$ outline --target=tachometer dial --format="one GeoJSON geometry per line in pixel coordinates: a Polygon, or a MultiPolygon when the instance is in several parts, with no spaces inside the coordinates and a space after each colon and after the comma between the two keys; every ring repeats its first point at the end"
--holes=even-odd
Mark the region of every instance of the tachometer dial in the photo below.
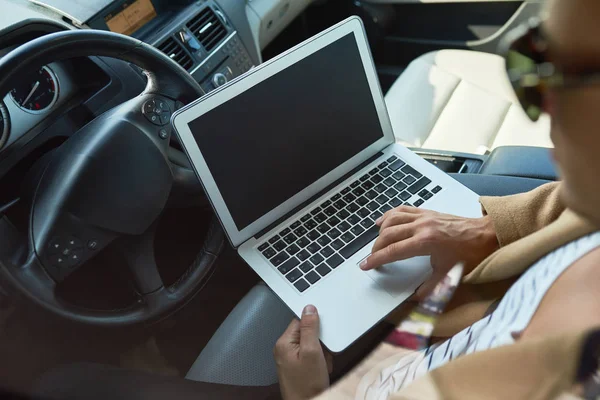
{"type": "Polygon", "coordinates": [[[9,133],[10,129],[10,121],[8,111],[6,107],[2,101],[0,101],[0,149],[2,148],[8,138],[9,133]]]}
{"type": "Polygon", "coordinates": [[[59,90],[57,77],[49,67],[42,67],[31,78],[13,89],[10,93],[12,98],[19,107],[27,112],[36,113],[42,112],[53,106],[57,99],[59,90]]]}

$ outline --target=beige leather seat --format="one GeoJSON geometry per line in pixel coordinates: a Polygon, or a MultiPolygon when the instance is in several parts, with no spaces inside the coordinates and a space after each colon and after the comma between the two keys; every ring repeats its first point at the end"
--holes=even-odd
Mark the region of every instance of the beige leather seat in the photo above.
{"type": "Polygon", "coordinates": [[[391,121],[397,140],[408,146],[482,154],[499,146],[514,145],[553,147],[549,137],[550,121],[546,115],[537,123],[532,123],[523,112],[507,78],[503,58],[492,54],[461,50],[443,50],[426,54],[414,60],[392,86],[385,97],[391,121]]]}

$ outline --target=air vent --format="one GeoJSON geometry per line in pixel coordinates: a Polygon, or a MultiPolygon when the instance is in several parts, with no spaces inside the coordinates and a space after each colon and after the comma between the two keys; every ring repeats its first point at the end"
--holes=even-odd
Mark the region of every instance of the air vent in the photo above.
{"type": "Polygon", "coordinates": [[[186,25],[207,51],[208,53],[217,46],[227,35],[227,30],[217,15],[210,7],[207,7],[199,13],[199,14],[189,21],[186,25]]]}
{"type": "Polygon", "coordinates": [[[158,46],[158,49],[175,61],[185,69],[189,71],[193,64],[193,60],[186,52],[180,43],[179,43],[174,38],[170,37],[167,39],[158,46]]]}

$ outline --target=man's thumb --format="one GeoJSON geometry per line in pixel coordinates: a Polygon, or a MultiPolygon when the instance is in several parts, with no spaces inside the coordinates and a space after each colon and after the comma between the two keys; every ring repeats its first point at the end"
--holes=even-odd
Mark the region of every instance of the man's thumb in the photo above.
{"type": "Polygon", "coordinates": [[[300,322],[300,344],[301,350],[313,350],[320,349],[319,336],[319,318],[317,310],[313,305],[309,305],[304,308],[300,322]]]}

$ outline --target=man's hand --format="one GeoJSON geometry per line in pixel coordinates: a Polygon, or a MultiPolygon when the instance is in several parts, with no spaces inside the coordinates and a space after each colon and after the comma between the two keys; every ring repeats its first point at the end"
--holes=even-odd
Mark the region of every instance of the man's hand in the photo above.
{"type": "Polygon", "coordinates": [[[465,262],[465,273],[469,272],[488,256],[498,249],[499,245],[494,226],[489,216],[474,219],[460,217],[412,207],[401,206],[385,213],[376,223],[380,228],[380,234],[374,245],[371,256],[361,263],[361,269],[368,270],[373,269],[385,264],[418,256],[431,256],[431,262],[433,269],[433,275],[417,290],[417,298],[421,298],[429,293],[440,279],[459,261],[465,262]]]}
{"type": "Polygon", "coordinates": [[[319,394],[329,387],[329,374],[332,370],[332,364],[331,355],[324,352],[319,340],[319,317],[315,306],[309,305],[304,308],[301,320],[293,320],[287,329],[275,345],[274,354],[278,370],[278,374],[281,392],[284,400],[300,400],[309,399],[319,394]]]}

